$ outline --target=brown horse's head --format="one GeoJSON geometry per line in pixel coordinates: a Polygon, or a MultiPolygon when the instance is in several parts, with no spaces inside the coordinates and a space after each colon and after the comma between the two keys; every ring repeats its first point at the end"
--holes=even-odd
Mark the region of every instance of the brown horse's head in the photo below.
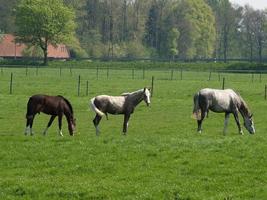
{"type": "Polygon", "coordinates": [[[71,117],[70,117],[68,125],[68,129],[71,136],[73,135],[75,130],[76,124],[76,120],[73,116],[71,117]]]}

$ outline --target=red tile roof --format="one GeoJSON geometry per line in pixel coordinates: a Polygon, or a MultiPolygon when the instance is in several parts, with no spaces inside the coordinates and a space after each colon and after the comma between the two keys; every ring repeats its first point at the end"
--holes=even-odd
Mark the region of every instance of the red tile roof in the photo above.
{"type": "MultiPolygon", "coordinates": [[[[25,44],[21,44],[17,43],[15,45],[15,38],[13,35],[9,34],[5,34],[3,37],[2,41],[0,43],[0,57],[23,57],[22,53],[26,46],[25,44]]],[[[60,44],[55,47],[51,45],[48,46],[48,57],[50,58],[54,58],[65,59],[70,57],[69,52],[67,48],[64,44],[60,44]]]]}

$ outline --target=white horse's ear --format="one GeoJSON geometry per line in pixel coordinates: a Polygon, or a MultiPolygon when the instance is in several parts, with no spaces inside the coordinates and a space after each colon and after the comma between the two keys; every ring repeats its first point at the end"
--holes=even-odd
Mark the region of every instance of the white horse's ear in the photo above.
{"type": "Polygon", "coordinates": [[[146,91],[146,87],[145,86],[143,91],[145,92],[146,91]]]}

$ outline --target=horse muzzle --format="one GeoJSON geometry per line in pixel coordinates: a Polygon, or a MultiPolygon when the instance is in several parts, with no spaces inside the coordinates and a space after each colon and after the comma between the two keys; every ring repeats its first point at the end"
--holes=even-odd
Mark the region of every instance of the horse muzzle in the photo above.
{"type": "Polygon", "coordinates": [[[255,134],[255,128],[254,128],[248,132],[251,134],[255,134]]]}

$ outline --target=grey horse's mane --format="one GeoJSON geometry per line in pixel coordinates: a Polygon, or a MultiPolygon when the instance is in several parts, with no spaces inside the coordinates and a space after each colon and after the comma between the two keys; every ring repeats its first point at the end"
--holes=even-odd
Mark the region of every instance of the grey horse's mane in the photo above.
{"type": "Polygon", "coordinates": [[[132,92],[125,92],[120,95],[122,96],[126,96],[130,95],[141,92],[142,90],[143,92],[143,89],[139,89],[139,90],[132,92]]]}
{"type": "Polygon", "coordinates": [[[248,116],[252,115],[251,114],[250,110],[249,110],[248,106],[244,100],[238,92],[235,93],[239,96],[241,102],[240,109],[241,110],[245,113],[243,114],[246,114],[248,116]]]}

